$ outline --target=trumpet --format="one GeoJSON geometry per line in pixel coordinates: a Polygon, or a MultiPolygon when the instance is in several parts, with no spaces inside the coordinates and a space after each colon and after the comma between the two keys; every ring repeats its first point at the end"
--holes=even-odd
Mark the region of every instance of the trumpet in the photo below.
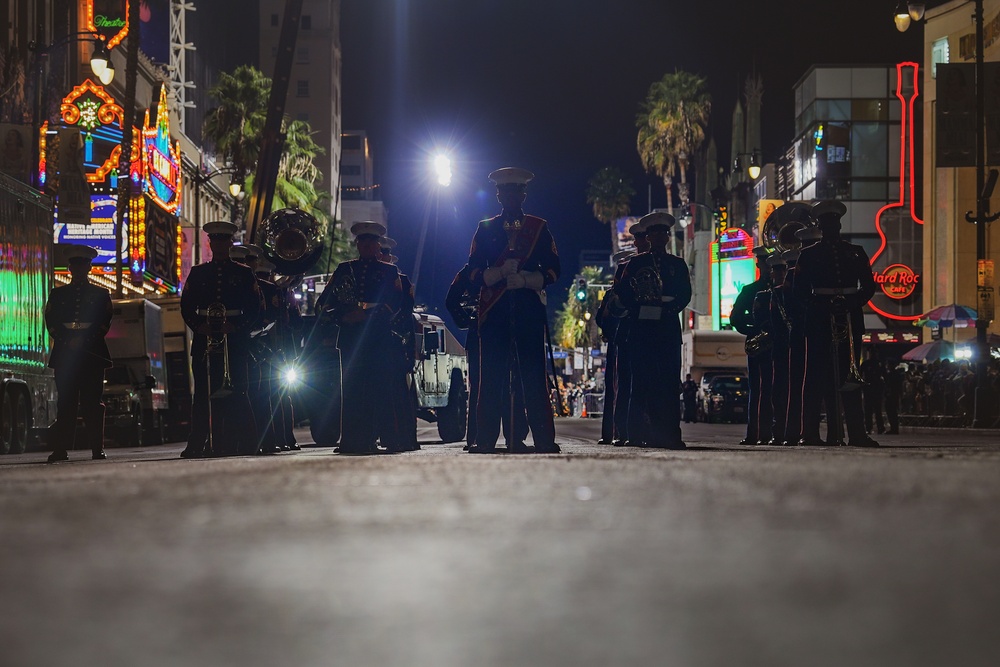
{"type": "MultiPolygon", "coordinates": [[[[838,346],[846,338],[848,345],[849,360],[848,375],[840,385],[839,391],[853,391],[859,389],[865,384],[858,365],[853,335],[853,327],[851,314],[841,302],[839,316],[843,318],[843,322],[839,321],[837,312],[831,315],[831,324],[834,343],[838,346]]],[[[842,300],[842,296],[837,298],[842,300]]]]}
{"type": "Polygon", "coordinates": [[[209,398],[223,398],[230,395],[233,390],[230,371],[228,336],[224,331],[228,313],[225,304],[218,302],[214,302],[204,311],[209,328],[208,340],[206,348],[206,355],[216,352],[221,346],[223,354],[223,382],[221,387],[211,394],[209,398]]]}

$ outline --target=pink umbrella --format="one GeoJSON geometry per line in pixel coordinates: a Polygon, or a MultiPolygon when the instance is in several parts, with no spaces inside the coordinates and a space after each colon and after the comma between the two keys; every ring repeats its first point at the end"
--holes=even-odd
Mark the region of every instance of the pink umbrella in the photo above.
{"type": "Polygon", "coordinates": [[[922,344],[903,354],[902,359],[912,361],[934,361],[944,359],[954,360],[954,343],[943,340],[937,340],[922,344]]]}

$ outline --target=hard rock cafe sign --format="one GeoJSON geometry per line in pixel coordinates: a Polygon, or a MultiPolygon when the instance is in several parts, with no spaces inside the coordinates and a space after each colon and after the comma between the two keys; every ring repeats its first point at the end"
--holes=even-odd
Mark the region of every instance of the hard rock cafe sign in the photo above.
{"type": "Polygon", "coordinates": [[[921,276],[913,271],[912,267],[902,264],[892,264],[881,271],[873,273],[874,280],[886,296],[892,299],[904,299],[912,295],[917,288],[921,276]]]}

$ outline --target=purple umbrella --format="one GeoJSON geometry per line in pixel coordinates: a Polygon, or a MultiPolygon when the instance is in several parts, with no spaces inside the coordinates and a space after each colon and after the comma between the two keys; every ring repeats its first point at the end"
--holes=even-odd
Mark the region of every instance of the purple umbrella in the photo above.
{"type": "Polygon", "coordinates": [[[933,328],[944,327],[955,327],[959,328],[976,327],[977,311],[973,308],[957,304],[950,304],[936,307],[921,316],[916,323],[922,326],[928,326],[933,328]]]}
{"type": "Polygon", "coordinates": [[[944,359],[954,360],[954,343],[943,340],[937,340],[919,345],[903,355],[901,359],[912,361],[934,361],[944,359]]]}

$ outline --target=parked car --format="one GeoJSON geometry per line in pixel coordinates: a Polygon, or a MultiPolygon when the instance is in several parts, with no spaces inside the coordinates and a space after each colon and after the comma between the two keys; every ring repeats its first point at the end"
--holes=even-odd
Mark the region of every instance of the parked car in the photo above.
{"type": "Polygon", "coordinates": [[[709,380],[699,404],[699,412],[702,420],[709,423],[725,421],[732,422],[746,422],[747,416],[749,389],[749,384],[747,375],[725,374],[715,376],[709,380]]]}
{"type": "Polygon", "coordinates": [[[713,379],[720,376],[742,376],[746,373],[744,369],[736,368],[730,368],[726,369],[716,369],[704,371],[701,377],[698,381],[698,387],[696,395],[697,415],[698,421],[705,421],[704,416],[703,407],[706,395],[710,384],[713,379]]]}

